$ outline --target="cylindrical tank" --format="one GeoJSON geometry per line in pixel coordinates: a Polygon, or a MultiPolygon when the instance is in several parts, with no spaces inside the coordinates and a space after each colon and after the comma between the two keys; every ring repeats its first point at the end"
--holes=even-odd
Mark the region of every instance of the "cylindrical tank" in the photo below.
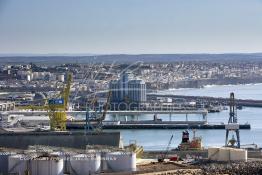
{"type": "Polygon", "coordinates": [[[0,152],[0,174],[8,174],[8,157],[14,154],[15,153],[5,152],[0,152]]]}
{"type": "Polygon", "coordinates": [[[73,156],[70,158],[71,170],[70,170],[72,174],[92,174],[99,173],[101,169],[101,154],[99,153],[89,153],[85,154],[81,154],[73,156]]]}
{"type": "Polygon", "coordinates": [[[111,153],[106,153],[106,157],[104,158],[108,161],[107,162],[108,169],[110,169],[115,172],[120,171],[136,171],[136,153],[130,152],[109,152],[111,153]]]}
{"type": "Polygon", "coordinates": [[[32,175],[63,175],[63,159],[56,157],[41,157],[33,160],[31,160],[31,171],[32,175]]]}
{"type": "Polygon", "coordinates": [[[12,155],[8,157],[8,173],[10,173],[11,175],[11,173],[20,175],[24,175],[25,171],[29,169],[28,164],[28,157],[26,155],[22,154],[18,154],[16,155],[12,155]]]}

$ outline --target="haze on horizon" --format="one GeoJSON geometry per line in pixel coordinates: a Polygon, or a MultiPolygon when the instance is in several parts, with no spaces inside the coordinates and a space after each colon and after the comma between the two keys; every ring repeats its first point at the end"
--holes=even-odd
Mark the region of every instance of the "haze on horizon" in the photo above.
{"type": "Polygon", "coordinates": [[[140,54],[189,53],[249,53],[262,51],[262,0],[200,0],[96,0],[14,0],[0,0],[0,54],[21,54],[25,53],[36,54],[64,54],[79,54],[83,53],[100,54],[127,53],[125,54],[140,54]]]}

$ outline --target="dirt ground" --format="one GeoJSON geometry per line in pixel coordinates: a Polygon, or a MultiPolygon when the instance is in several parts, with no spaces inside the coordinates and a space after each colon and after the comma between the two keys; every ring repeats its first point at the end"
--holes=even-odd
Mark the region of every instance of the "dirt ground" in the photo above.
{"type": "Polygon", "coordinates": [[[198,163],[194,165],[189,165],[181,164],[177,162],[167,162],[163,163],[153,162],[146,164],[142,164],[137,166],[137,171],[135,172],[129,173],[131,172],[112,173],[109,175],[116,174],[127,175],[131,174],[158,175],[262,175],[262,161],[254,160],[246,162],[217,162],[203,161],[198,163]]]}

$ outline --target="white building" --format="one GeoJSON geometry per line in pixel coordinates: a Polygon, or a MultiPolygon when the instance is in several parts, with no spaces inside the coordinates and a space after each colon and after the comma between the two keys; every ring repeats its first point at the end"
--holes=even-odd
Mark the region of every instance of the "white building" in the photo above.
{"type": "Polygon", "coordinates": [[[57,80],[61,82],[64,82],[65,81],[65,77],[64,74],[58,74],[57,76],[57,80]]]}

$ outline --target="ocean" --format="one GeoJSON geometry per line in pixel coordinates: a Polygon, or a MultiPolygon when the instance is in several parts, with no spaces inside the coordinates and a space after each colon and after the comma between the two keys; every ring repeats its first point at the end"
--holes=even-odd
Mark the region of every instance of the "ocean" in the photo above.
{"type": "MultiPolygon", "coordinates": [[[[262,84],[249,84],[247,85],[231,85],[221,86],[217,85],[209,86],[199,89],[175,89],[160,91],[157,93],[166,94],[188,95],[201,96],[229,97],[230,92],[234,92],[236,97],[240,99],[251,99],[262,100],[262,84]]],[[[139,145],[143,146],[145,150],[156,150],[165,149],[171,136],[174,135],[174,138],[171,147],[176,148],[181,141],[182,131],[184,130],[117,130],[121,132],[121,136],[125,144],[127,144],[135,142],[139,145]]],[[[243,124],[246,123],[251,123],[251,130],[240,130],[240,137],[241,145],[252,144],[254,143],[261,147],[262,147],[262,108],[256,108],[244,107],[243,109],[237,111],[238,119],[239,123],[243,124]]],[[[225,143],[225,130],[196,130],[196,136],[201,136],[203,143],[204,147],[215,146],[223,146],[225,143]]],[[[209,123],[216,123],[227,122],[229,116],[229,112],[230,111],[226,110],[219,113],[209,113],[207,117],[209,123]]],[[[185,115],[172,115],[172,120],[185,120],[185,115]]],[[[190,120],[199,120],[203,117],[200,115],[189,115],[188,118],[190,120]]],[[[151,115],[141,115],[140,118],[143,119],[151,119],[154,117],[151,115]]],[[[169,115],[158,115],[158,117],[164,120],[169,120],[169,115]]],[[[127,116],[127,118],[132,120],[133,116],[127,116]]],[[[118,119],[124,120],[125,116],[123,116],[118,119]]],[[[189,130],[190,134],[192,139],[192,130],[189,130]]],[[[112,116],[107,116],[108,119],[112,118],[112,116]]]]}

